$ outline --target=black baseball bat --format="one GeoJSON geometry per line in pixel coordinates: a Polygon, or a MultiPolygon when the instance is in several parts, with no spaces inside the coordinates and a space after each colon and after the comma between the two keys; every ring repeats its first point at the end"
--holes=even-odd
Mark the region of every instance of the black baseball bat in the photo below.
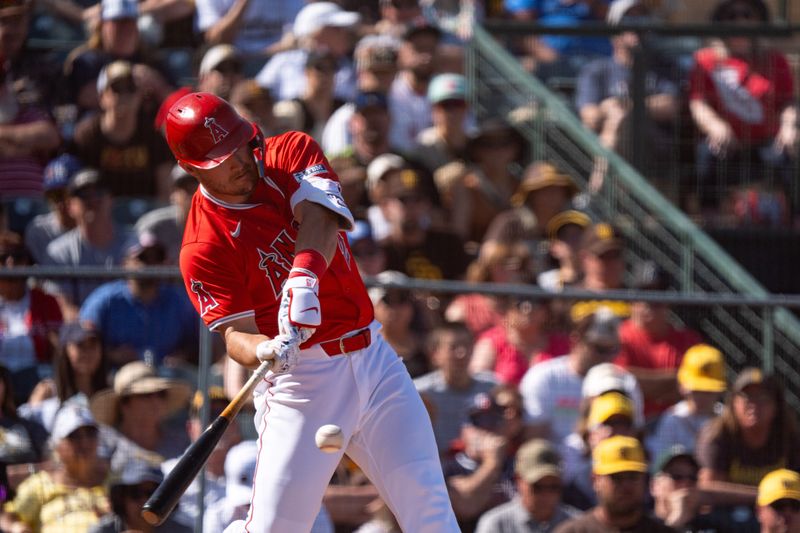
{"type": "Polygon", "coordinates": [[[169,473],[144,505],[141,511],[141,515],[147,523],[156,526],[162,524],[174,509],[183,494],[206,462],[227,428],[237,415],[255,387],[265,376],[271,367],[271,361],[266,361],[261,363],[234,398],[216,419],[209,426],[194,443],[188,447],[173,469],[169,473]]]}

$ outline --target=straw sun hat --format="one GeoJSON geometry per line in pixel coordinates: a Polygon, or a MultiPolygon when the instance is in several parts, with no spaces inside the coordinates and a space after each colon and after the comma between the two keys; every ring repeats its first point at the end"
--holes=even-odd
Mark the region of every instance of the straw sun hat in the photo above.
{"type": "Polygon", "coordinates": [[[119,411],[119,403],[122,398],[134,395],[149,394],[166,391],[166,408],[162,414],[165,418],[187,405],[191,392],[189,385],[179,381],[157,376],[155,369],[140,361],[135,361],[125,365],[119,369],[114,378],[113,388],[102,390],[93,395],[90,401],[90,408],[96,420],[101,423],[112,426],[116,424],[119,411]]]}

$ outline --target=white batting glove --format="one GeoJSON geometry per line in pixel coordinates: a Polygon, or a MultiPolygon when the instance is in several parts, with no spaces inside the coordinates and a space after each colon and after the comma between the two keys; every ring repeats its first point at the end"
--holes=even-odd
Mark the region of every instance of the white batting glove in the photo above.
{"type": "MultiPolygon", "coordinates": [[[[305,273],[288,278],[283,286],[281,301],[278,314],[279,333],[298,340],[297,345],[301,344],[312,336],[317,326],[321,325],[321,305],[318,297],[319,283],[318,279],[313,274],[305,273]]],[[[298,272],[293,268],[291,272],[298,272]]]]}
{"type": "Polygon", "coordinates": [[[256,355],[260,362],[272,361],[272,372],[278,374],[289,372],[297,363],[299,356],[299,345],[295,340],[283,335],[279,335],[269,340],[263,341],[256,346],[256,355]]]}

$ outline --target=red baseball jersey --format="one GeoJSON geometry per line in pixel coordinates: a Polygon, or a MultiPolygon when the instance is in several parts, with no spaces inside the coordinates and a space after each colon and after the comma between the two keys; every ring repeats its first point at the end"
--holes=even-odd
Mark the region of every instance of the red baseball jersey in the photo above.
{"type": "MultiPolygon", "coordinates": [[[[196,309],[211,330],[237,318],[254,315],[260,332],[271,337],[278,334],[277,317],[282,285],[287,278],[293,262],[298,227],[291,207],[306,199],[322,204],[333,202],[329,207],[341,209],[344,205],[339,194],[338,178],[315,141],[302,132],[289,132],[266,140],[264,146],[265,180],[260,180],[248,204],[230,204],[215,198],[201,187],[194,195],[186,225],[180,257],[180,267],[187,291],[196,309]],[[328,192],[322,194],[309,184],[309,180],[328,186],[328,192]]],[[[373,307],[350,251],[346,235],[340,230],[336,254],[320,282],[319,297],[321,303],[322,323],[305,346],[338,338],[347,333],[367,326],[373,319],[373,307]]]]}
{"type": "Polygon", "coordinates": [[[793,98],[793,79],[790,67],[784,55],[774,51],[765,52],[762,62],[755,65],[736,57],[720,58],[714,48],[704,48],[695,53],[695,64],[690,77],[689,97],[693,100],[706,100],[731,126],[738,140],[750,144],[757,144],[775,136],[780,126],[780,112],[793,98]]]}

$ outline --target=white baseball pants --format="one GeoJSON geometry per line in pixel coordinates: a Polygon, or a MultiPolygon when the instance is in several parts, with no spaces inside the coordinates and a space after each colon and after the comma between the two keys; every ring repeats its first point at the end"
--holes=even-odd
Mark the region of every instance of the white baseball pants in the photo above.
{"type": "Polygon", "coordinates": [[[372,323],[372,344],[368,348],[347,354],[330,357],[317,346],[302,351],[298,365],[289,374],[268,376],[255,392],[255,421],[259,434],[259,451],[250,510],[245,521],[230,526],[225,532],[270,533],[300,533],[309,531],[319,510],[324,492],[344,452],[360,466],[377,488],[381,496],[395,515],[404,533],[454,533],[460,531],[450,503],[428,414],[401,360],[379,333],[379,323],[372,323]],[[322,452],[315,445],[315,433],[324,423],[341,426],[345,440],[344,450],[332,454],[322,452]]]}

